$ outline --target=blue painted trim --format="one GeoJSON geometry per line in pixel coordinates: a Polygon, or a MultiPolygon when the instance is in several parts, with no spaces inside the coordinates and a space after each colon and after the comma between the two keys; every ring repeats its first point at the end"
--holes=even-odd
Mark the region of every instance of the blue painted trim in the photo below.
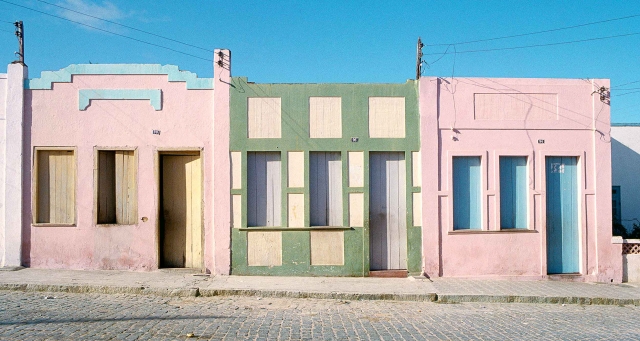
{"type": "Polygon", "coordinates": [[[79,110],[84,111],[89,105],[91,100],[101,99],[122,100],[142,100],[146,99],[150,100],[152,107],[157,111],[162,110],[162,93],[160,89],[79,89],[79,110]]]}
{"type": "Polygon", "coordinates": [[[611,126],[619,127],[632,126],[630,127],[640,126],[640,123],[611,123],[611,126]]]}
{"type": "Polygon", "coordinates": [[[186,82],[187,89],[205,89],[209,90],[213,89],[213,78],[198,78],[196,74],[188,71],[182,71],[175,65],[145,64],[72,64],[67,67],[57,71],[43,71],[40,78],[30,79],[26,79],[24,85],[25,89],[41,89],[48,90],[52,89],[52,83],[68,83],[72,82],[72,75],[168,75],[168,82],[186,82]]]}

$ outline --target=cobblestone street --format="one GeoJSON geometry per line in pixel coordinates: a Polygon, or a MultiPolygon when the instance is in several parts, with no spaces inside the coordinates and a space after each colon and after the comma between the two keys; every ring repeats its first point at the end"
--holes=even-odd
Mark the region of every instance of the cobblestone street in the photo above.
{"type": "Polygon", "coordinates": [[[532,339],[557,340],[577,339],[584,340],[610,339],[617,340],[640,340],[640,307],[628,306],[596,306],[537,304],[443,304],[419,302],[363,301],[246,297],[172,298],[151,296],[47,293],[34,293],[0,291],[0,337],[4,340],[111,340],[174,340],[187,339],[190,333],[192,340],[225,339],[278,339],[282,340],[379,339],[420,340],[424,339],[467,340],[509,339],[518,340],[532,339]]]}

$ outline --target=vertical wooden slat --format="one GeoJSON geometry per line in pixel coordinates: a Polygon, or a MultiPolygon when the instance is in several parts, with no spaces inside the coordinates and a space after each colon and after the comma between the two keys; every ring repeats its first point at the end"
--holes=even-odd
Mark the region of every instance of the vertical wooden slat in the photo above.
{"type": "Polygon", "coordinates": [[[116,216],[116,223],[123,221],[123,206],[124,206],[122,194],[123,194],[124,164],[124,155],[121,153],[115,153],[115,186],[116,196],[115,194],[116,204],[115,214],[116,216]]]}
{"type": "Polygon", "coordinates": [[[71,224],[75,222],[75,185],[76,181],[75,164],[75,156],[73,152],[67,152],[66,156],[67,166],[67,199],[66,197],[67,203],[66,205],[67,209],[67,218],[66,223],[71,224]]]}
{"type": "Polygon", "coordinates": [[[52,151],[49,156],[50,170],[51,170],[50,179],[50,223],[59,223],[60,211],[60,206],[58,202],[60,194],[59,192],[60,182],[60,175],[61,171],[60,166],[58,162],[58,151],[52,151]]]}
{"type": "Polygon", "coordinates": [[[342,178],[342,160],[340,152],[326,152],[328,175],[327,177],[328,181],[328,194],[327,198],[328,214],[328,226],[343,226],[342,178]]]}
{"type": "Polygon", "coordinates": [[[184,225],[185,233],[185,267],[193,267],[192,250],[193,240],[192,215],[193,199],[192,194],[193,190],[192,183],[193,182],[192,175],[192,169],[194,157],[192,156],[183,156],[184,161],[185,177],[184,182],[185,180],[185,227],[184,225]]]}
{"type": "Polygon", "coordinates": [[[38,160],[37,161],[38,182],[37,193],[37,202],[36,223],[47,223],[51,222],[51,203],[50,199],[51,193],[50,173],[51,175],[50,164],[50,151],[37,151],[38,160]]]}
{"type": "Polygon", "coordinates": [[[192,205],[191,209],[192,219],[191,217],[192,225],[191,227],[192,231],[192,242],[191,246],[192,254],[192,267],[197,268],[201,268],[203,264],[202,243],[202,160],[199,155],[193,162],[191,180],[192,178],[192,205]]]}
{"type": "Polygon", "coordinates": [[[137,171],[137,162],[134,151],[127,151],[126,153],[129,159],[129,171],[127,179],[127,183],[128,193],[127,203],[129,214],[129,218],[126,224],[135,224],[137,220],[137,181],[136,177],[137,171]]]}
{"type": "Polygon", "coordinates": [[[370,266],[371,270],[378,270],[387,269],[387,260],[388,254],[386,238],[387,230],[387,213],[385,201],[387,196],[386,179],[386,162],[382,153],[371,153],[369,165],[370,167],[370,198],[369,202],[370,206],[370,266]]]}
{"type": "Polygon", "coordinates": [[[406,214],[407,210],[406,204],[406,186],[407,182],[406,175],[406,163],[403,153],[396,153],[398,162],[398,181],[392,185],[398,186],[398,210],[397,214],[398,224],[399,260],[399,269],[407,269],[407,218],[406,214]]]}
{"type": "Polygon", "coordinates": [[[468,157],[453,157],[453,191],[454,229],[480,229],[481,225],[481,210],[482,206],[481,195],[481,162],[480,157],[468,157]]]}
{"type": "Polygon", "coordinates": [[[281,175],[281,169],[280,154],[276,152],[271,152],[266,154],[267,182],[267,199],[268,197],[267,206],[267,210],[268,226],[282,226],[281,222],[282,216],[281,212],[282,208],[281,185],[282,180],[281,175]]]}

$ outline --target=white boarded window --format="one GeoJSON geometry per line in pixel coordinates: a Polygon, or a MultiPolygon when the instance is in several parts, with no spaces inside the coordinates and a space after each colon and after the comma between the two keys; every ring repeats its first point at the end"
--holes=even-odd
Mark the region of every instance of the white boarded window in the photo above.
{"type": "Polygon", "coordinates": [[[405,138],[405,97],[369,97],[369,137],[374,138],[405,138]]]}
{"type": "Polygon", "coordinates": [[[248,138],[281,138],[281,98],[248,98],[248,138]]]}
{"type": "Polygon", "coordinates": [[[340,152],[310,152],[309,178],[310,192],[310,222],[311,226],[342,226],[343,211],[342,206],[342,165],[340,152]]]}
{"type": "Polygon", "coordinates": [[[37,149],[35,166],[36,170],[35,200],[35,223],[64,224],[75,224],[75,188],[76,184],[75,161],[74,150],[41,150],[37,149]]]}
{"type": "Polygon", "coordinates": [[[281,226],[281,158],[279,152],[247,152],[247,226],[281,226]]]}
{"type": "Polygon", "coordinates": [[[341,104],[341,97],[309,97],[309,112],[310,138],[342,138],[341,104]]]}
{"type": "Polygon", "coordinates": [[[97,224],[111,224],[132,225],[136,223],[137,219],[137,194],[136,183],[137,165],[135,157],[135,152],[132,150],[99,150],[97,164],[97,224]]]}

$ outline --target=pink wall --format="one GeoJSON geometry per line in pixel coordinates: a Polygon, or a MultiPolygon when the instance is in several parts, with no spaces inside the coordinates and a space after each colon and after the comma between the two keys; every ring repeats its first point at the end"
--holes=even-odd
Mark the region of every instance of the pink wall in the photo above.
{"type": "Polygon", "coordinates": [[[425,273],[430,276],[465,277],[494,276],[517,276],[531,278],[544,278],[547,274],[546,244],[545,157],[555,155],[578,156],[580,171],[580,279],[591,281],[621,282],[621,246],[611,244],[611,182],[609,125],[610,107],[591,93],[600,86],[609,87],[609,80],[586,81],[582,80],[542,79],[421,78],[420,83],[421,139],[423,178],[423,264],[425,273]],[[482,155],[482,229],[478,231],[453,231],[452,224],[453,211],[451,170],[452,156],[482,155]],[[523,231],[499,230],[499,155],[525,155],[529,159],[528,229],[523,231]]]}
{"type": "Polygon", "coordinates": [[[203,162],[204,184],[203,196],[205,241],[204,258],[207,271],[213,268],[212,228],[213,208],[210,202],[213,191],[211,170],[213,166],[213,144],[212,139],[214,90],[188,90],[184,81],[168,82],[168,75],[74,75],[71,83],[54,83],[52,90],[26,90],[25,151],[29,164],[25,165],[24,184],[26,193],[32,193],[32,180],[33,148],[37,146],[75,146],[77,163],[76,226],[32,226],[31,198],[28,194],[24,196],[24,238],[23,259],[28,266],[39,268],[107,269],[150,270],[158,268],[158,208],[157,151],[163,149],[183,149],[200,148],[203,162]],[[94,202],[94,149],[96,147],[136,147],[138,152],[138,224],[103,227],[96,226],[93,220],[94,202]],[[78,109],[78,89],[162,89],[162,110],[156,112],[148,100],[93,100],[85,112],[78,109]],[[161,135],[153,135],[151,130],[161,130],[161,135]],[[145,223],[141,217],[149,217],[145,223]]]}

